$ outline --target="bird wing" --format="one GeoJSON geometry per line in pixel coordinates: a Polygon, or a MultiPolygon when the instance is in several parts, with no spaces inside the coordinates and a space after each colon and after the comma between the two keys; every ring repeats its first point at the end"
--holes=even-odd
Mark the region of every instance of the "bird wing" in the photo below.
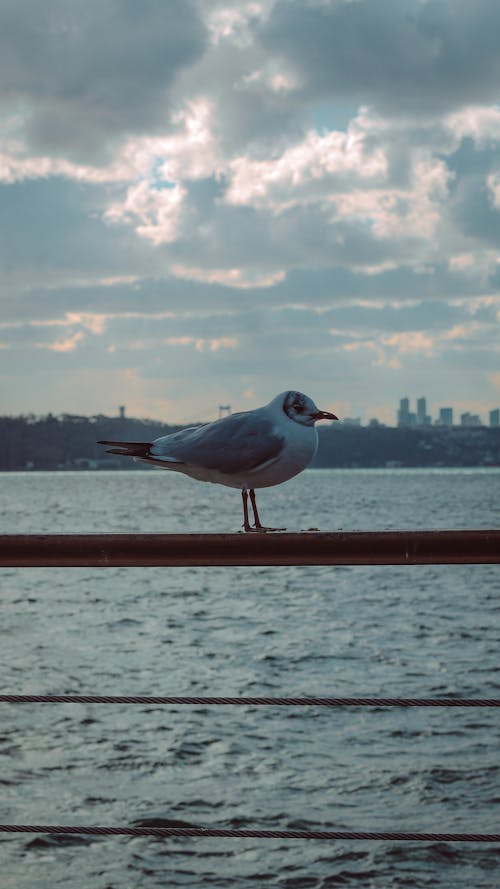
{"type": "Polygon", "coordinates": [[[106,449],[108,453],[131,456],[138,457],[145,457],[149,452],[151,444],[150,442],[141,442],[135,441],[131,442],[121,441],[100,440],[96,443],[103,445],[113,445],[113,447],[106,449]]]}
{"type": "Polygon", "coordinates": [[[253,470],[276,459],[283,449],[285,439],[272,422],[262,411],[256,411],[237,413],[206,425],[182,430],[155,440],[151,445],[150,454],[166,462],[175,462],[193,465],[230,474],[236,474],[253,470]]]}

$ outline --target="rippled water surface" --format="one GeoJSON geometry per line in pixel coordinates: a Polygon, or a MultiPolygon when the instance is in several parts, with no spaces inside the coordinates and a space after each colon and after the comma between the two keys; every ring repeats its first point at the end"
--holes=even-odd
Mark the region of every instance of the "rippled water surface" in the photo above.
{"type": "MultiPolygon", "coordinates": [[[[498,633],[500,574],[498,566],[369,566],[297,568],[4,569],[1,573],[0,661],[3,691],[11,693],[140,694],[152,695],[499,696],[498,633]]],[[[212,708],[75,705],[0,705],[0,817],[3,822],[122,825],[153,819],[175,819],[197,825],[239,828],[454,831],[498,832],[500,792],[499,710],[212,708]]],[[[259,840],[54,837],[34,836],[0,838],[1,889],[73,887],[80,889],[146,889],[169,886],[216,887],[454,887],[500,888],[500,848],[477,844],[381,843],[259,840]]],[[[242,522],[239,492],[198,483],[172,473],[130,472],[0,474],[2,494],[1,533],[28,532],[235,531],[242,522]]],[[[320,470],[307,472],[285,485],[258,493],[262,520],[290,529],[499,528],[500,470],[437,470],[320,470]]]]}

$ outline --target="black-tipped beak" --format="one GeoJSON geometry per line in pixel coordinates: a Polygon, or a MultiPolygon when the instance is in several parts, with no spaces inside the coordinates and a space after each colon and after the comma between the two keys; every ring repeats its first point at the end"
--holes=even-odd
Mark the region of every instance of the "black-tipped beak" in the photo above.
{"type": "Polygon", "coordinates": [[[339,418],[334,414],[330,412],[324,411],[319,411],[313,415],[314,420],[338,420],[339,418]]]}

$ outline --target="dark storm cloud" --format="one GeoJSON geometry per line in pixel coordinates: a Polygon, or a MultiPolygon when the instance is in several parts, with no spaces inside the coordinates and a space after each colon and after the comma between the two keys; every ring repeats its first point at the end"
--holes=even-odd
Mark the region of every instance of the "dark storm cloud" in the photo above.
{"type": "Polygon", "coordinates": [[[52,150],[87,159],[98,156],[100,150],[110,139],[129,133],[150,132],[165,124],[168,115],[167,92],[180,68],[193,62],[203,51],[205,44],[205,30],[190,0],[107,0],[103,3],[98,0],[21,0],[4,0],[0,5],[0,97],[14,107],[28,108],[28,131],[32,144],[39,150],[52,150]]]}
{"type": "Polygon", "coordinates": [[[131,230],[106,226],[102,219],[102,194],[99,188],[62,180],[41,179],[0,186],[0,274],[4,277],[3,293],[9,286],[26,285],[34,286],[38,281],[48,283],[62,279],[81,278],[96,276],[126,276],[151,267],[155,262],[154,251],[149,243],[136,238],[131,230]]]}
{"type": "Polygon", "coordinates": [[[492,199],[483,176],[472,175],[461,180],[456,188],[448,209],[449,214],[457,228],[466,235],[485,246],[497,249],[500,243],[500,208],[493,206],[492,199]]]}
{"type": "Polygon", "coordinates": [[[451,0],[391,0],[305,3],[300,0],[279,0],[266,24],[261,25],[260,38],[267,49],[292,64],[302,79],[301,95],[373,105],[385,113],[409,114],[435,112],[470,104],[497,101],[500,78],[500,55],[498,51],[498,35],[500,31],[500,4],[495,0],[466,0],[462,4],[451,0]]]}

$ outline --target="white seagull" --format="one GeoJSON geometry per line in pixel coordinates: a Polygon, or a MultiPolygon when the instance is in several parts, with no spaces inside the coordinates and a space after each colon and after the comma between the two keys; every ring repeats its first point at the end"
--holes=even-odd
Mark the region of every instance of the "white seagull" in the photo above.
{"type": "Polygon", "coordinates": [[[318,438],[315,422],[323,419],[338,420],[333,413],[319,410],[311,398],[297,391],[287,391],[278,395],[266,406],[250,411],[236,413],[205,425],[187,428],[148,442],[100,441],[99,444],[112,445],[107,452],[133,457],[138,461],[153,464],[163,469],[181,472],[195,479],[221,484],[242,490],[245,532],[280,530],[262,526],[257,509],[255,489],[280,484],[295,476],[309,465],[317,450],[318,438]],[[255,525],[250,525],[248,512],[248,494],[251,502],[255,525]]]}

